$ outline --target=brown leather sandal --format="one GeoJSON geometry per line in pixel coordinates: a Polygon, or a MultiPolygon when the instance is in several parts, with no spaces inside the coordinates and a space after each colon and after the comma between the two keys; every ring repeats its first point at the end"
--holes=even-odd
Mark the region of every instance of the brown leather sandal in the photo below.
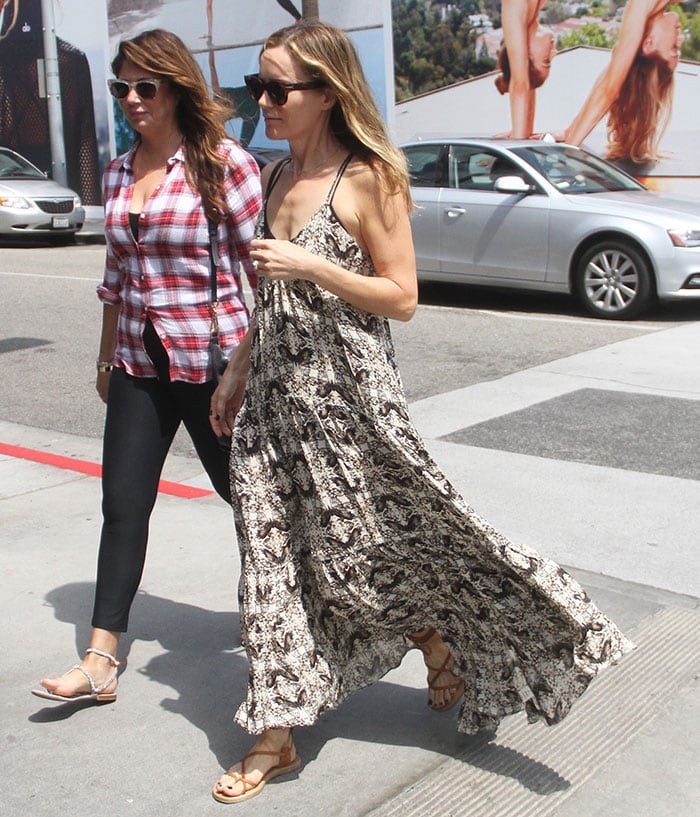
{"type": "Polygon", "coordinates": [[[453,674],[451,670],[454,663],[453,657],[448,648],[445,658],[440,666],[433,666],[427,661],[432,652],[428,644],[436,636],[440,637],[435,628],[431,627],[422,635],[418,636],[407,634],[407,638],[415,644],[422,651],[428,672],[427,683],[431,693],[448,690],[448,695],[441,705],[434,705],[432,695],[428,700],[428,704],[435,712],[443,712],[452,708],[463,696],[465,688],[464,680],[453,674]],[[449,674],[456,680],[451,683],[445,684],[435,684],[436,680],[443,674],[449,674]]]}
{"type": "Polygon", "coordinates": [[[295,771],[300,768],[301,764],[300,758],[296,753],[290,732],[288,740],[279,752],[254,750],[245,755],[240,762],[240,771],[229,770],[217,781],[212,790],[212,795],[219,803],[235,803],[247,800],[260,794],[267,782],[275,777],[295,771]],[[266,755],[278,757],[280,762],[269,769],[257,783],[250,782],[245,775],[245,765],[247,760],[256,755],[266,755]],[[228,784],[222,784],[221,780],[226,777],[232,778],[233,784],[242,783],[244,787],[243,791],[237,795],[227,795],[222,789],[228,784]]]}

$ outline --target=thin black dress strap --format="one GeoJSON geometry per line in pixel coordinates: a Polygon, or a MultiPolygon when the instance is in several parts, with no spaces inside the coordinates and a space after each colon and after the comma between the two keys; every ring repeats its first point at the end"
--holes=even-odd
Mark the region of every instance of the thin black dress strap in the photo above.
{"type": "Polygon", "coordinates": [[[268,198],[274,186],[277,182],[284,168],[291,160],[291,155],[279,161],[272,170],[266,186],[262,207],[262,214],[263,234],[264,238],[274,238],[269,227],[267,213],[268,198]]]}
{"type": "Polygon", "coordinates": [[[329,191],[326,201],[327,204],[331,204],[337,187],[341,179],[343,174],[353,157],[353,153],[349,153],[340,166],[333,183],[329,191]]]}
{"type": "Polygon", "coordinates": [[[268,180],[264,198],[266,203],[274,186],[277,182],[285,166],[291,161],[291,157],[286,157],[278,162],[273,169],[268,180]]]}

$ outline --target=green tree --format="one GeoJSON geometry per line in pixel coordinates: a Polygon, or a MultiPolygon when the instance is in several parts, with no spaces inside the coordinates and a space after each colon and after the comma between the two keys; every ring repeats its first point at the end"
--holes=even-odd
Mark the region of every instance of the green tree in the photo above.
{"type": "Polygon", "coordinates": [[[395,64],[395,78],[396,96],[398,100],[422,93],[492,70],[496,62],[481,50],[477,55],[476,43],[477,33],[469,24],[469,14],[481,13],[482,5],[476,0],[464,0],[454,3],[451,12],[443,17],[435,4],[418,0],[393,0],[392,5],[395,64]]]}
{"type": "Polygon", "coordinates": [[[582,45],[609,48],[614,45],[614,39],[608,36],[605,31],[597,23],[586,23],[581,28],[559,36],[557,40],[557,49],[561,50],[582,45]]]}

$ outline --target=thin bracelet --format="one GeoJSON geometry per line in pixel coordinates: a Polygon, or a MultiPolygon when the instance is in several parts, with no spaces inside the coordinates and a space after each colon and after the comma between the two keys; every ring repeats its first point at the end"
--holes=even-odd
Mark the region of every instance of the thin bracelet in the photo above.
{"type": "Polygon", "coordinates": [[[99,373],[104,373],[111,372],[113,368],[113,361],[100,361],[99,358],[96,362],[96,368],[99,373]]]}

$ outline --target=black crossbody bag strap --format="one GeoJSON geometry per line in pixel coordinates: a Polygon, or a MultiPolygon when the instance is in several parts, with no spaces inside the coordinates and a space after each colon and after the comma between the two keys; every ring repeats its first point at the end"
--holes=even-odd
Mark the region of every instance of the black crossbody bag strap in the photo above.
{"type": "Polygon", "coordinates": [[[217,273],[219,264],[218,241],[218,225],[212,220],[208,218],[209,251],[210,257],[210,302],[211,328],[210,332],[211,340],[218,343],[219,333],[219,329],[217,309],[218,305],[217,282],[217,273]]]}

